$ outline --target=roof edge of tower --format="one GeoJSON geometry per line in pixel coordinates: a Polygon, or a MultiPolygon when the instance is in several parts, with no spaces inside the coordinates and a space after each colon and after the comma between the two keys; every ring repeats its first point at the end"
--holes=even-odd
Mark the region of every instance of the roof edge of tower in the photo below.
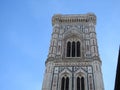
{"type": "Polygon", "coordinates": [[[80,22],[85,23],[91,22],[95,24],[96,24],[96,15],[93,13],[89,13],[85,14],[57,14],[53,15],[52,19],[52,23],[53,27],[54,25],[60,23],[58,24],[63,23],[82,23],[80,22]]]}

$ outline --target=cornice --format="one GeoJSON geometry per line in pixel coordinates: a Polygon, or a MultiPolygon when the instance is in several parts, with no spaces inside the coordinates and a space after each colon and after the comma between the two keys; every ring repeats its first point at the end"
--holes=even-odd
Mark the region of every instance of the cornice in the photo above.
{"type": "Polygon", "coordinates": [[[75,14],[67,15],[57,14],[52,17],[52,23],[53,27],[54,25],[60,23],[58,24],[67,23],[90,23],[91,22],[96,25],[96,18],[95,14],[91,13],[87,13],[89,14],[75,14]]]}

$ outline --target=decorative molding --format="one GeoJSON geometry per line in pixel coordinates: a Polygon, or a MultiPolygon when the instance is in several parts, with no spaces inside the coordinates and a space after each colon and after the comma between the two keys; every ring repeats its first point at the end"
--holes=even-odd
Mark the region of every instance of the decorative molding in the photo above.
{"type": "Polygon", "coordinates": [[[53,26],[58,23],[60,24],[63,23],[89,23],[93,22],[91,23],[96,24],[96,18],[95,14],[91,13],[87,13],[89,14],[85,14],[71,15],[67,15],[57,14],[52,17],[52,24],[53,26]]]}

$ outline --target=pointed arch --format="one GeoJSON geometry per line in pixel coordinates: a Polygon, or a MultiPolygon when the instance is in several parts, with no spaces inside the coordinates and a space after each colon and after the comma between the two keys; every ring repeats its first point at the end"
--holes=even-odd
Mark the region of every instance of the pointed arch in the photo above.
{"type": "Polygon", "coordinates": [[[80,47],[80,43],[81,42],[77,41],[77,57],[80,57],[81,55],[80,50],[81,52],[80,47]]]}
{"type": "Polygon", "coordinates": [[[58,87],[60,88],[60,90],[71,90],[70,86],[71,87],[72,78],[71,78],[72,77],[72,72],[68,68],[64,68],[59,74],[60,77],[59,77],[59,84],[58,87]],[[64,83],[62,82],[62,79],[64,77],[64,83]],[[64,89],[62,88],[64,86],[64,89]],[[63,85],[64,84],[64,85],[63,85]]]}
{"type": "Polygon", "coordinates": [[[88,87],[84,87],[87,85],[87,73],[84,69],[80,68],[81,69],[76,70],[74,74],[75,77],[74,82],[75,86],[76,85],[74,88],[74,90],[88,90],[88,87]]]}
{"type": "Polygon", "coordinates": [[[69,79],[70,78],[66,77],[66,89],[64,90],[69,90],[69,79]]]}
{"type": "Polygon", "coordinates": [[[71,51],[71,42],[68,42],[67,45],[67,57],[70,57],[71,51]]]}
{"type": "Polygon", "coordinates": [[[77,77],[77,90],[80,90],[80,79],[81,78],[77,77]]]}
{"type": "Polygon", "coordinates": [[[61,90],[69,90],[69,77],[68,76],[64,76],[63,78],[62,76],[61,83],[61,90]]]}
{"type": "Polygon", "coordinates": [[[64,90],[65,86],[65,79],[66,78],[62,77],[61,84],[61,90],[64,90]]]}
{"type": "Polygon", "coordinates": [[[84,79],[84,77],[81,77],[81,90],[85,90],[84,79]]]}
{"type": "Polygon", "coordinates": [[[77,85],[76,89],[77,87],[77,90],[85,90],[85,84],[84,77],[78,76],[76,81],[77,85]]]}
{"type": "Polygon", "coordinates": [[[73,40],[72,45],[72,57],[75,57],[75,42],[73,40]]]}

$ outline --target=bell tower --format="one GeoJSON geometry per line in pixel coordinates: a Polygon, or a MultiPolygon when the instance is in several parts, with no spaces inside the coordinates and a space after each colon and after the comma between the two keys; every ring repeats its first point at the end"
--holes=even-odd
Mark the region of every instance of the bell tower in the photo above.
{"type": "Polygon", "coordinates": [[[89,14],[79,14],[65,15],[57,14],[52,17],[52,23],[53,29],[52,36],[50,44],[48,57],[45,63],[46,67],[43,83],[42,90],[104,90],[103,80],[102,76],[101,65],[102,61],[100,59],[98,49],[96,34],[95,28],[96,24],[96,18],[95,14],[91,13],[87,13],[89,14]]]}

